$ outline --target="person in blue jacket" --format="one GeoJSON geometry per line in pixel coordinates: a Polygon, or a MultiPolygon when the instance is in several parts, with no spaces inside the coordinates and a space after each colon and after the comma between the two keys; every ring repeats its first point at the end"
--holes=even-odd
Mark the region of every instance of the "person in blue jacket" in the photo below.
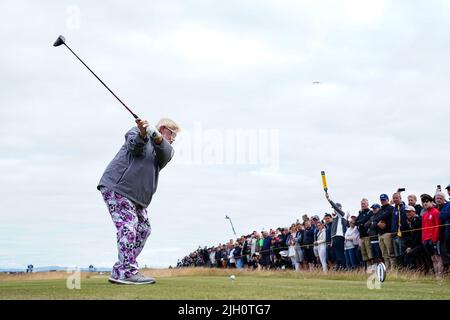
{"type": "MultiPolygon", "coordinates": [[[[442,220],[442,224],[445,225],[444,239],[447,251],[447,253],[450,253],[450,201],[449,201],[444,204],[445,205],[441,208],[439,216],[440,220],[442,220]]],[[[450,198],[450,183],[446,188],[447,191],[450,198]]]]}

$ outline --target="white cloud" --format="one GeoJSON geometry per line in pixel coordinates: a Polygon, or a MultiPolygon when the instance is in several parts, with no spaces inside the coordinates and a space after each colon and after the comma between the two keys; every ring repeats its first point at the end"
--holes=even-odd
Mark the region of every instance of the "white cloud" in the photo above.
{"type": "MultiPolygon", "coordinates": [[[[281,66],[287,62],[287,58],[278,52],[261,36],[254,36],[237,33],[233,30],[229,31],[221,30],[194,22],[186,22],[175,29],[153,35],[141,32],[124,35],[120,41],[131,48],[138,50],[145,50],[153,54],[168,55],[175,58],[182,59],[183,68],[195,69],[195,72],[202,74],[226,74],[256,67],[263,68],[281,66]]],[[[184,69],[178,71],[184,73],[184,69]]]]}
{"type": "Polygon", "coordinates": [[[347,16],[353,21],[357,23],[366,24],[372,24],[379,21],[382,17],[385,9],[385,4],[383,0],[343,0],[343,13],[347,16]]]}

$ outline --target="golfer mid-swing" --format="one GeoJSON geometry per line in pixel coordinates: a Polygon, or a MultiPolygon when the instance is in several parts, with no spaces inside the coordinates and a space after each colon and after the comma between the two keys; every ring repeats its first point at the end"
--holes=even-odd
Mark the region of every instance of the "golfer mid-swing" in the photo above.
{"type": "Polygon", "coordinates": [[[157,188],[159,172],[172,158],[174,151],[171,145],[180,129],[176,123],[169,119],[161,119],[155,127],[151,125],[145,120],[136,119],[137,126],[129,130],[125,135],[125,142],[117,154],[107,167],[97,187],[101,193],[117,230],[118,260],[113,267],[109,281],[113,283],[126,284],[150,284],[155,283],[155,279],[143,276],[139,271],[136,259],[142,250],[151,230],[146,208],[148,207],[157,188]]]}

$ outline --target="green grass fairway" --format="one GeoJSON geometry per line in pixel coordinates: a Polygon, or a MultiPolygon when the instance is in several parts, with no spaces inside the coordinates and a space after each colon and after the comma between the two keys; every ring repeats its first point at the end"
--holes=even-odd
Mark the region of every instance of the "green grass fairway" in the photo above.
{"type": "MultiPolygon", "coordinates": [[[[366,283],[367,275],[362,273],[348,274],[323,275],[315,273],[273,272],[232,272],[236,275],[236,279],[233,283],[228,276],[232,273],[228,271],[182,271],[178,273],[174,271],[157,277],[157,285],[135,286],[113,285],[107,282],[107,276],[83,276],[80,290],[69,290],[66,286],[66,276],[63,272],[59,279],[15,279],[11,276],[0,278],[0,299],[302,299],[413,299],[450,299],[450,283],[449,279],[438,281],[430,278],[406,277],[388,277],[379,290],[368,290],[366,283]]],[[[146,274],[153,274],[147,270],[146,274]]],[[[39,278],[36,273],[34,277],[39,278]]]]}

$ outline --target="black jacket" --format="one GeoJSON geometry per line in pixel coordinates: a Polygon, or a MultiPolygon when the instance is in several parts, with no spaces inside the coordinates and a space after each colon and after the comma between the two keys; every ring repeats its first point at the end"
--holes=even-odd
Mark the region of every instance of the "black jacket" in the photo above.
{"type": "Polygon", "coordinates": [[[407,220],[407,229],[404,231],[408,231],[404,233],[404,237],[406,238],[406,248],[414,248],[422,244],[422,219],[421,217],[416,215],[412,221],[407,220]],[[410,230],[416,230],[414,231],[409,231],[410,230]]]}
{"type": "Polygon", "coordinates": [[[235,247],[233,256],[236,258],[241,258],[241,246],[236,246],[238,247],[235,247]]]}
{"type": "Polygon", "coordinates": [[[326,242],[329,243],[331,242],[331,236],[332,226],[332,222],[331,222],[327,224],[326,225],[326,242]]]}
{"type": "Polygon", "coordinates": [[[420,217],[421,217],[421,215],[423,208],[420,204],[416,204],[414,207],[416,212],[416,215],[420,217]]]}
{"type": "Polygon", "coordinates": [[[392,205],[387,204],[382,206],[381,209],[379,216],[374,220],[378,223],[379,221],[383,221],[387,224],[385,229],[380,229],[380,233],[378,234],[382,235],[386,233],[390,233],[391,231],[391,221],[394,208],[392,205]]]}
{"type": "Polygon", "coordinates": [[[295,236],[297,239],[297,244],[299,245],[303,245],[304,231],[301,230],[297,231],[297,232],[295,236]]]}
{"type": "Polygon", "coordinates": [[[304,230],[303,239],[303,245],[312,245],[314,242],[314,230],[311,226],[311,228],[307,229],[304,230]]]}
{"type": "Polygon", "coordinates": [[[377,225],[377,218],[381,215],[381,211],[380,211],[376,214],[371,214],[369,220],[365,223],[365,227],[367,227],[367,232],[369,237],[370,235],[370,241],[374,241],[378,240],[378,234],[380,234],[383,230],[380,229],[377,225]]]}
{"type": "Polygon", "coordinates": [[[373,216],[373,212],[369,209],[364,209],[366,210],[359,211],[359,214],[356,220],[356,225],[358,228],[358,232],[359,230],[360,237],[367,237],[368,235],[368,229],[365,225],[366,222],[373,216]]]}

